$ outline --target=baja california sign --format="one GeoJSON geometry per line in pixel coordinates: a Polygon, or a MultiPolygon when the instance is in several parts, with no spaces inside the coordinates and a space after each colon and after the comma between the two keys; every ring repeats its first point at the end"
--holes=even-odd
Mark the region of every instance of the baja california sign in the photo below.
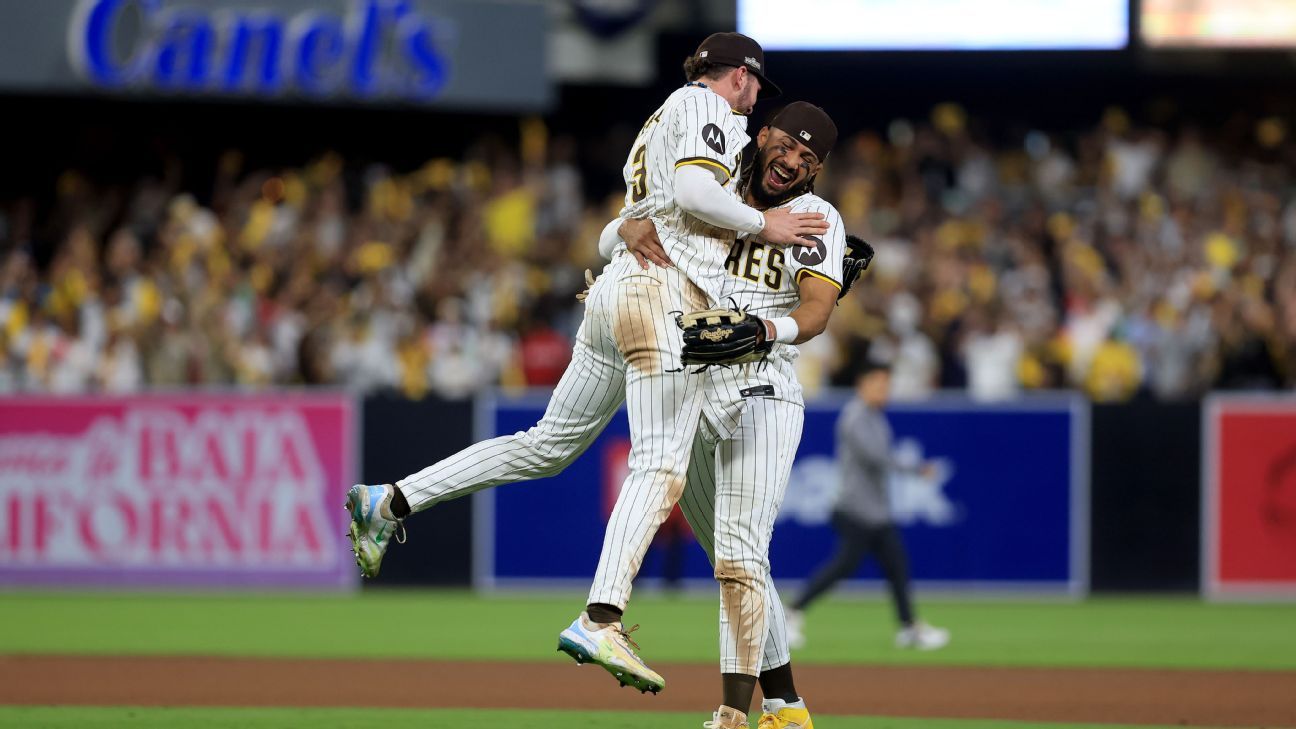
{"type": "Polygon", "coordinates": [[[17,398],[0,402],[0,584],[227,585],[306,587],[354,586],[356,573],[345,538],[345,490],[354,472],[352,401],[342,395],[203,395],[125,398],[17,398]]]}

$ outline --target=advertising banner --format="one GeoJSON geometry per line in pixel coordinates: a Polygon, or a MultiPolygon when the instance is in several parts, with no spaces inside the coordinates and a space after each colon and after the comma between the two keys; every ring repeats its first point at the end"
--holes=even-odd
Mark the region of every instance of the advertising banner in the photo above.
{"type": "Polygon", "coordinates": [[[43,0],[0,3],[0,28],[12,30],[0,46],[0,88],[46,92],[92,91],[105,94],[198,97],[236,97],[303,102],[394,103],[471,109],[520,111],[546,108],[553,94],[546,61],[547,10],[543,4],[502,0],[43,0]]]}
{"type": "Polygon", "coordinates": [[[342,394],[240,394],[225,393],[124,397],[18,397],[0,401],[0,585],[349,588],[359,581],[346,537],[345,493],[355,473],[353,400],[342,394]]]}
{"type": "MultiPolygon", "coordinates": [[[[1087,406],[1078,399],[1062,398],[1002,405],[978,405],[960,399],[892,407],[887,413],[895,433],[894,453],[898,461],[915,465],[891,475],[893,517],[902,530],[915,579],[930,587],[1082,593],[1087,589],[1087,406]]],[[[478,493],[475,580],[479,587],[579,584],[592,577],[601,547],[605,519],[625,473],[629,442],[625,413],[617,415],[593,446],[557,477],[478,493]]],[[[835,458],[835,422],[846,399],[837,396],[807,405],[804,433],[774,535],[770,559],[775,580],[805,581],[833,553],[836,537],[828,523],[838,479],[835,458]]],[[[689,543],[679,575],[670,575],[672,540],[660,538],[646,557],[642,577],[708,581],[712,572],[700,547],[689,543]]],[[[545,398],[503,398],[484,413],[489,436],[525,430],[542,416],[545,398]]],[[[855,576],[870,584],[879,574],[868,561],[855,576]]]]}
{"type": "Polygon", "coordinates": [[[1296,397],[1266,396],[1213,396],[1207,400],[1203,429],[1203,573],[1202,586],[1208,596],[1222,598],[1296,598],[1296,397]]]}

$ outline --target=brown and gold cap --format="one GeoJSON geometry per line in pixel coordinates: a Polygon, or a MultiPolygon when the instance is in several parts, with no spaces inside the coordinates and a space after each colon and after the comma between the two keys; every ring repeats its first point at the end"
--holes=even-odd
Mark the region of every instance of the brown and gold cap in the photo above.
{"type": "Polygon", "coordinates": [[[696,56],[716,63],[738,67],[744,66],[761,81],[761,89],[758,94],[758,98],[764,99],[778,96],[781,92],[780,88],[767,78],[763,50],[759,43],[750,37],[734,32],[724,32],[711,35],[697,48],[696,56]]]}
{"type": "Polygon", "coordinates": [[[837,140],[838,132],[836,125],[822,108],[804,101],[797,101],[784,106],[769,119],[767,125],[781,130],[802,142],[823,162],[831,151],[837,140]]]}

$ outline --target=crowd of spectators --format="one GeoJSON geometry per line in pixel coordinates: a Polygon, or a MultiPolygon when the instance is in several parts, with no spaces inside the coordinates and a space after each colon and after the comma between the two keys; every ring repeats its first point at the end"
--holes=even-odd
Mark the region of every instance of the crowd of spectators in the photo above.
{"type": "MultiPolygon", "coordinates": [[[[149,388],[334,384],[350,388],[460,397],[491,387],[550,386],[563,372],[580,318],[584,268],[600,269],[595,245],[599,231],[620,207],[620,190],[589,193],[576,143],[526,119],[511,144],[471,144],[458,159],[434,159],[411,171],[370,164],[359,170],[331,152],[292,169],[257,169],[233,150],[220,157],[210,191],[185,190],[177,174],[144,178],[129,186],[104,184],[74,169],[62,174],[46,205],[29,196],[0,201],[0,392],[126,392],[149,388]]],[[[1079,388],[1101,402],[1136,397],[1191,398],[1213,389],[1289,389],[1296,381],[1296,150],[1281,119],[1257,119],[1222,129],[1165,131],[1135,124],[1120,109],[1108,109],[1087,131],[1060,133],[1032,131],[1004,141],[973,131],[961,107],[945,103],[920,122],[901,121],[846,137],[831,156],[815,189],[839,207],[848,228],[873,242],[878,255],[864,282],[840,305],[827,333],[803,347],[799,367],[808,392],[848,383],[862,356],[891,361],[897,399],[920,399],[941,388],[965,389],[979,399],[1002,399],[1039,389],[1079,388]]]]}

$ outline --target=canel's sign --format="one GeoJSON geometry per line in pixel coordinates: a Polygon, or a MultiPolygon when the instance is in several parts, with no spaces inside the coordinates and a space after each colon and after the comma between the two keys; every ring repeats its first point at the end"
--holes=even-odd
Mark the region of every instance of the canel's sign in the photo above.
{"type": "Polygon", "coordinates": [[[418,102],[436,98],[448,84],[453,71],[449,45],[456,32],[452,21],[428,13],[409,0],[352,0],[341,13],[308,8],[294,13],[278,8],[163,0],[79,0],[68,28],[67,45],[71,67],[85,80],[103,89],[144,89],[168,92],[269,96],[296,94],[313,97],[383,98],[418,102]]]}

